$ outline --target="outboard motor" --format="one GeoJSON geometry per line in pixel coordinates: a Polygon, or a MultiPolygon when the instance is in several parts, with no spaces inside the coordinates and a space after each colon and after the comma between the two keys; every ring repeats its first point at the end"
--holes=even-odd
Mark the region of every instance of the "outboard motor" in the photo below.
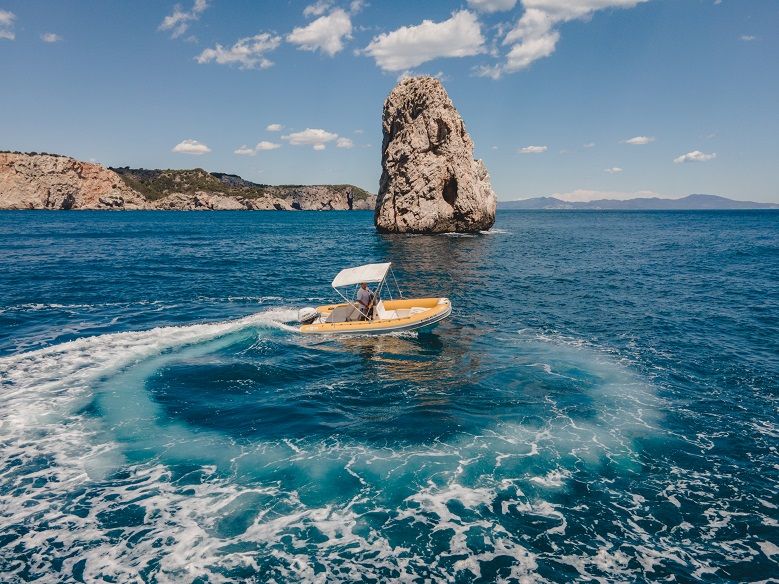
{"type": "Polygon", "coordinates": [[[298,312],[298,321],[302,324],[310,324],[314,322],[320,315],[315,308],[309,307],[303,307],[298,312]]]}

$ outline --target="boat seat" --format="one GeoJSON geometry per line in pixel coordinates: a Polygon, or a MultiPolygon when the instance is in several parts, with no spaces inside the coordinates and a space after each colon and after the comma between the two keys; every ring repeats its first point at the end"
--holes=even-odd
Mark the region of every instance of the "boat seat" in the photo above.
{"type": "Polygon", "coordinates": [[[333,310],[327,318],[325,322],[330,323],[339,323],[358,320],[360,315],[358,310],[352,306],[348,305],[340,306],[333,310]]]}
{"type": "Polygon", "coordinates": [[[422,307],[410,307],[412,308],[400,309],[394,311],[396,314],[395,318],[404,318],[425,312],[429,309],[422,307]]]}
{"type": "Polygon", "coordinates": [[[394,319],[398,318],[397,311],[393,310],[389,311],[385,309],[383,301],[381,301],[376,305],[375,318],[381,320],[390,319],[394,319]]]}

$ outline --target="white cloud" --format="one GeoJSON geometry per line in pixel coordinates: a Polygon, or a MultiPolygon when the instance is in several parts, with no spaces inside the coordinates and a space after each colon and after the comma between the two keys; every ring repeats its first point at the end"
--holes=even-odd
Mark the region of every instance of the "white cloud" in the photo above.
{"type": "Polygon", "coordinates": [[[363,0],[352,0],[350,3],[350,11],[352,14],[356,14],[363,10],[368,4],[363,0]]]}
{"type": "Polygon", "coordinates": [[[481,77],[488,77],[496,80],[501,78],[503,74],[503,69],[501,65],[480,65],[473,69],[475,75],[481,77]]]}
{"type": "MultiPolygon", "coordinates": [[[[560,38],[559,25],[568,21],[589,18],[597,11],[612,8],[630,8],[649,0],[522,0],[524,13],[514,27],[508,32],[503,40],[503,45],[511,45],[504,64],[500,65],[482,67],[477,70],[477,75],[499,78],[505,72],[511,73],[524,69],[537,60],[549,56],[553,53],[560,38]]],[[[479,0],[487,4],[496,4],[499,0],[479,0]]]]}
{"type": "Polygon", "coordinates": [[[175,5],[172,13],[164,18],[158,29],[161,31],[171,31],[171,38],[177,38],[184,34],[188,29],[191,23],[198,20],[202,12],[204,12],[208,6],[208,0],[195,0],[192,9],[188,11],[184,10],[179,3],[175,5]]]}
{"type": "Polygon", "coordinates": [[[230,48],[226,48],[219,44],[212,48],[206,49],[196,57],[197,62],[201,64],[212,62],[229,65],[237,65],[242,69],[266,69],[274,64],[266,57],[265,53],[275,50],[281,42],[281,37],[272,35],[268,33],[261,33],[254,36],[240,39],[230,48]]]}
{"type": "Polygon", "coordinates": [[[319,0],[313,4],[306,6],[303,12],[305,17],[321,16],[329,9],[332,4],[331,0],[319,0]]]}
{"type": "Polygon", "coordinates": [[[332,11],[329,15],[318,18],[306,26],[296,28],[286,37],[287,41],[298,46],[302,50],[315,51],[319,50],[332,57],[343,49],[344,39],[351,38],[352,27],[350,17],[345,11],[339,8],[332,11]]]}
{"type": "Polygon", "coordinates": [[[277,123],[273,123],[266,126],[266,131],[273,132],[278,132],[282,130],[283,129],[283,125],[277,123]]]}
{"type": "Polygon", "coordinates": [[[211,149],[206,145],[192,139],[186,139],[175,146],[171,151],[175,153],[182,153],[196,155],[202,155],[211,152],[211,149]]]}
{"type": "Polygon", "coordinates": [[[353,148],[354,144],[352,140],[348,138],[343,137],[339,137],[336,142],[336,147],[340,148],[349,149],[353,148]]]}
{"type": "Polygon", "coordinates": [[[541,146],[529,145],[531,146],[526,146],[519,149],[518,152],[524,154],[534,154],[543,153],[548,150],[548,146],[541,146]]]}
{"type": "Polygon", "coordinates": [[[262,141],[257,143],[254,148],[249,147],[244,145],[234,151],[235,154],[245,156],[253,156],[262,151],[268,151],[277,149],[281,147],[281,144],[271,142],[267,141],[262,141]]]}
{"type": "Polygon", "coordinates": [[[481,12],[490,13],[512,10],[516,4],[517,0],[467,0],[470,7],[481,12]]]}
{"type": "Polygon", "coordinates": [[[43,33],[40,38],[43,42],[50,43],[55,43],[63,40],[63,37],[55,33],[43,33]]]}
{"type": "Polygon", "coordinates": [[[677,164],[695,162],[707,162],[717,157],[716,153],[707,154],[697,150],[682,155],[675,158],[673,162],[677,164]]]}
{"type": "Polygon", "coordinates": [[[444,57],[462,57],[475,55],[485,52],[484,41],[479,22],[474,14],[466,10],[462,10],[453,14],[450,19],[437,23],[426,19],[419,25],[402,27],[394,31],[375,36],[363,52],[374,58],[378,66],[385,71],[402,71],[434,59],[444,57]]]}
{"type": "Polygon", "coordinates": [[[623,169],[619,167],[612,167],[604,170],[606,173],[614,175],[623,172],[623,169]]]}
{"type": "Polygon", "coordinates": [[[322,129],[316,129],[306,128],[305,130],[282,136],[282,139],[288,141],[290,145],[299,146],[303,145],[311,146],[316,150],[324,150],[326,143],[338,139],[338,134],[326,131],[322,129]]]}
{"type": "Polygon", "coordinates": [[[0,9],[0,39],[7,40],[15,40],[15,33],[13,28],[16,17],[12,12],[0,9]]]}
{"type": "Polygon", "coordinates": [[[255,147],[255,151],[265,151],[274,150],[280,148],[282,144],[275,143],[268,141],[262,141],[257,143],[255,147]]]}
{"type": "Polygon", "coordinates": [[[753,35],[742,35],[739,39],[745,42],[750,42],[756,40],[757,37],[753,35]]]}
{"type": "Polygon", "coordinates": [[[645,145],[655,141],[655,137],[643,136],[636,136],[629,139],[623,140],[623,144],[624,143],[631,145],[645,145]]]}
{"type": "Polygon", "coordinates": [[[590,142],[583,144],[583,148],[589,148],[587,149],[595,147],[596,144],[593,142],[590,142]]]}
{"type": "Polygon", "coordinates": [[[565,193],[554,193],[549,196],[568,202],[586,202],[605,199],[614,200],[622,200],[638,198],[649,198],[662,196],[655,192],[646,190],[642,191],[627,192],[621,191],[603,191],[584,189],[578,189],[565,193]]]}
{"type": "Polygon", "coordinates": [[[529,38],[520,43],[513,45],[507,55],[504,70],[511,72],[526,68],[533,62],[539,59],[550,56],[554,51],[559,38],[559,33],[554,31],[536,38],[529,38]]]}

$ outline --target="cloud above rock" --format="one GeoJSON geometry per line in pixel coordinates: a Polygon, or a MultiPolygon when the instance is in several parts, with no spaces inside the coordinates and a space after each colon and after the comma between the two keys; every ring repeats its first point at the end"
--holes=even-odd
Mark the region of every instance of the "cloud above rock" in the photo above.
{"type": "Polygon", "coordinates": [[[193,155],[201,155],[212,152],[208,146],[193,139],[185,139],[172,148],[172,152],[177,153],[181,153],[193,155]]]}
{"type": "Polygon", "coordinates": [[[522,147],[517,151],[522,154],[537,154],[546,152],[549,148],[545,145],[543,146],[533,145],[522,147]]]}
{"type": "Polygon", "coordinates": [[[281,42],[281,37],[266,33],[261,33],[250,37],[242,38],[229,48],[217,43],[214,48],[205,49],[196,58],[197,63],[204,64],[213,62],[224,65],[235,65],[242,69],[265,69],[270,67],[274,64],[266,57],[266,53],[276,50],[281,42]]]}
{"type": "Polygon", "coordinates": [[[261,141],[252,148],[245,145],[243,145],[234,151],[234,154],[245,156],[253,156],[260,152],[275,150],[281,148],[281,144],[275,143],[268,141],[261,141]]]}
{"type": "MultiPolygon", "coordinates": [[[[524,11],[519,19],[503,38],[502,45],[509,47],[504,62],[496,65],[485,65],[476,69],[477,75],[499,78],[505,73],[513,73],[527,68],[534,62],[553,54],[560,39],[559,27],[564,23],[575,20],[585,20],[591,17],[595,12],[607,9],[631,8],[650,0],[521,0],[524,11]]],[[[492,8],[509,3],[498,0],[475,0],[475,2],[492,8]]]]}
{"type": "Polygon", "coordinates": [[[462,10],[455,13],[447,20],[440,22],[425,20],[419,25],[402,27],[390,32],[375,36],[362,53],[374,58],[378,66],[385,71],[403,71],[435,59],[445,57],[464,57],[476,55],[485,52],[484,41],[479,21],[473,13],[467,10],[462,10]]]}
{"type": "Polygon", "coordinates": [[[287,42],[298,46],[300,50],[319,51],[332,57],[343,49],[345,40],[351,38],[352,25],[350,17],[343,9],[335,9],[329,14],[318,18],[306,26],[296,28],[286,36],[287,42]]]}
{"type": "Polygon", "coordinates": [[[286,140],[290,145],[297,146],[312,146],[314,150],[324,150],[327,143],[338,139],[338,134],[321,129],[306,128],[305,130],[284,135],[282,139],[286,140]]]}

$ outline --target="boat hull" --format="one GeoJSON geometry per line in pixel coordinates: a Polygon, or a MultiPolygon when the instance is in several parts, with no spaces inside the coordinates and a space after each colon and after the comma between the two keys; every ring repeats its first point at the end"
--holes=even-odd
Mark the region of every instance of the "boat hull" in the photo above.
{"type": "Polygon", "coordinates": [[[349,306],[345,304],[328,305],[317,307],[317,312],[321,313],[321,322],[303,325],[299,329],[302,334],[361,334],[385,334],[394,332],[419,330],[426,333],[451,314],[451,302],[446,298],[423,298],[414,299],[389,300],[383,303],[383,308],[390,312],[417,310],[412,314],[390,318],[378,318],[368,321],[326,322],[328,316],[337,309],[349,306]]]}

